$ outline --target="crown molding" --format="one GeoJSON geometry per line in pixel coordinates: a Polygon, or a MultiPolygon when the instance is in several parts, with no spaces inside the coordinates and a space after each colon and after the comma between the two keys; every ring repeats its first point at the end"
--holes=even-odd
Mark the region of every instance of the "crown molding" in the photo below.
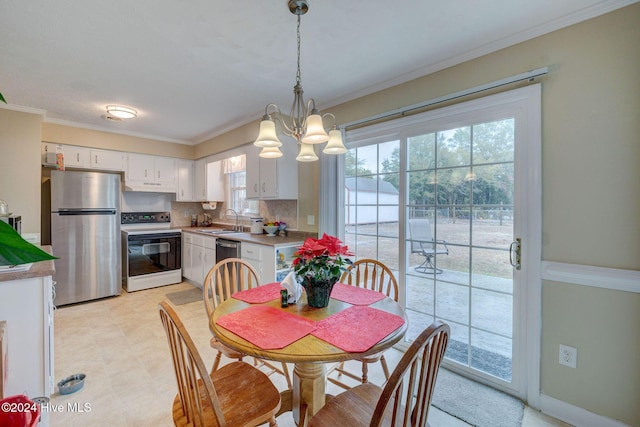
{"type": "Polygon", "coordinates": [[[19,106],[21,105],[8,104],[0,103],[0,109],[4,109],[9,110],[21,112],[40,115],[44,117],[46,114],[46,110],[31,107],[19,106]]]}
{"type": "Polygon", "coordinates": [[[109,128],[98,126],[90,125],[83,123],[51,118],[45,118],[43,122],[48,123],[66,126],[91,130],[109,133],[113,134],[117,134],[154,140],[186,145],[195,145],[195,143],[191,141],[179,139],[169,138],[161,136],[146,134],[142,133],[118,130],[114,130],[109,128]]]}

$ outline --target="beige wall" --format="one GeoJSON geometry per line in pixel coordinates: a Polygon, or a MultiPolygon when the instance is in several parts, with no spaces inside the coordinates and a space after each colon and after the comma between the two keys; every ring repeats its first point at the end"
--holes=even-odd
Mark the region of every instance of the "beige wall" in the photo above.
{"type": "Polygon", "coordinates": [[[617,419],[631,426],[640,426],[640,352],[638,348],[638,327],[640,323],[640,294],[548,281],[544,283],[543,296],[543,307],[542,390],[545,394],[612,419],[617,419]],[[558,364],[558,342],[578,348],[577,369],[571,369],[558,364]]]}
{"type": "Polygon", "coordinates": [[[40,233],[40,156],[42,115],[14,111],[0,108],[0,199],[7,201],[11,213],[22,215],[22,233],[40,233]]]}

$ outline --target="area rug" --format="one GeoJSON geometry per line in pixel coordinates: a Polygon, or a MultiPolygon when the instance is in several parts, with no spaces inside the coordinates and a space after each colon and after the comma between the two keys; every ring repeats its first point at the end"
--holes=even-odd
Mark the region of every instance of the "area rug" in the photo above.
{"type": "Polygon", "coordinates": [[[166,298],[170,300],[174,305],[181,305],[194,302],[201,302],[203,299],[203,292],[200,288],[194,288],[176,292],[169,293],[165,294],[166,298]]]}
{"type": "Polygon", "coordinates": [[[433,406],[471,425],[479,427],[520,427],[524,410],[523,402],[502,392],[465,378],[446,369],[440,368],[432,401],[433,406]]]}

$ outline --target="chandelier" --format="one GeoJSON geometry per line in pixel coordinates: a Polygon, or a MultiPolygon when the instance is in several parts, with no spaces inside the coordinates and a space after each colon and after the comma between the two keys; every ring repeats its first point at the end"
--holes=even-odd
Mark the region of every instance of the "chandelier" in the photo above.
{"type": "Polygon", "coordinates": [[[294,98],[290,113],[288,118],[284,116],[276,104],[271,103],[266,106],[264,115],[261,120],[259,134],[253,145],[263,148],[258,156],[266,158],[274,158],[281,157],[282,153],[279,148],[282,144],[277,135],[275,121],[280,123],[284,134],[293,138],[298,142],[300,149],[296,160],[307,162],[319,160],[315,152],[314,145],[328,142],[322,153],[329,154],[342,154],[347,151],[342,140],[342,133],[337,127],[335,116],[329,112],[321,115],[315,105],[315,100],[311,98],[305,103],[303,96],[303,90],[301,82],[300,59],[300,26],[301,18],[308,10],[308,0],[289,0],[288,5],[290,12],[297,16],[297,64],[296,83],[293,89],[294,98]],[[324,127],[323,120],[326,118],[331,118],[333,123],[328,132],[324,127]]]}

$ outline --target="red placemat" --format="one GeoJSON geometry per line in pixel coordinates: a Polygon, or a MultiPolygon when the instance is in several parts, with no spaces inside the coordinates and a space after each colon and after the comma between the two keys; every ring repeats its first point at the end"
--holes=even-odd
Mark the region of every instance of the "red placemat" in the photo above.
{"type": "Polygon", "coordinates": [[[369,305],[385,298],[387,296],[382,293],[368,289],[362,288],[355,286],[340,283],[336,283],[333,288],[331,295],[332,298],[355,305],[369,305]]]}
{"type": "Polygon", "coordinates": [[[258,305],[259,306],[250,306],[242,310],[220,317],[216,324],[234,333],[262,349],[278,349],[283,348],[290,344],[307,335],[315,329],[316,322],[284,311],[274,307],[258,305]]]}
{"type": "Polygon", "coordinates": [[[353,306],[316,323],[316,328],[311,334],[327,342],[348,352],[363,352],[369,349],[404,324],[404,319],[399,316],[367,306],[353,306]]]}
{"type": "Polygon", "coordinates": [[[280,291],[282,288],[279,282],[276,282],[237,292],[231,295],[234,298],[249,303],[258,304],[273,300],[280,297],[280,291]]]}

